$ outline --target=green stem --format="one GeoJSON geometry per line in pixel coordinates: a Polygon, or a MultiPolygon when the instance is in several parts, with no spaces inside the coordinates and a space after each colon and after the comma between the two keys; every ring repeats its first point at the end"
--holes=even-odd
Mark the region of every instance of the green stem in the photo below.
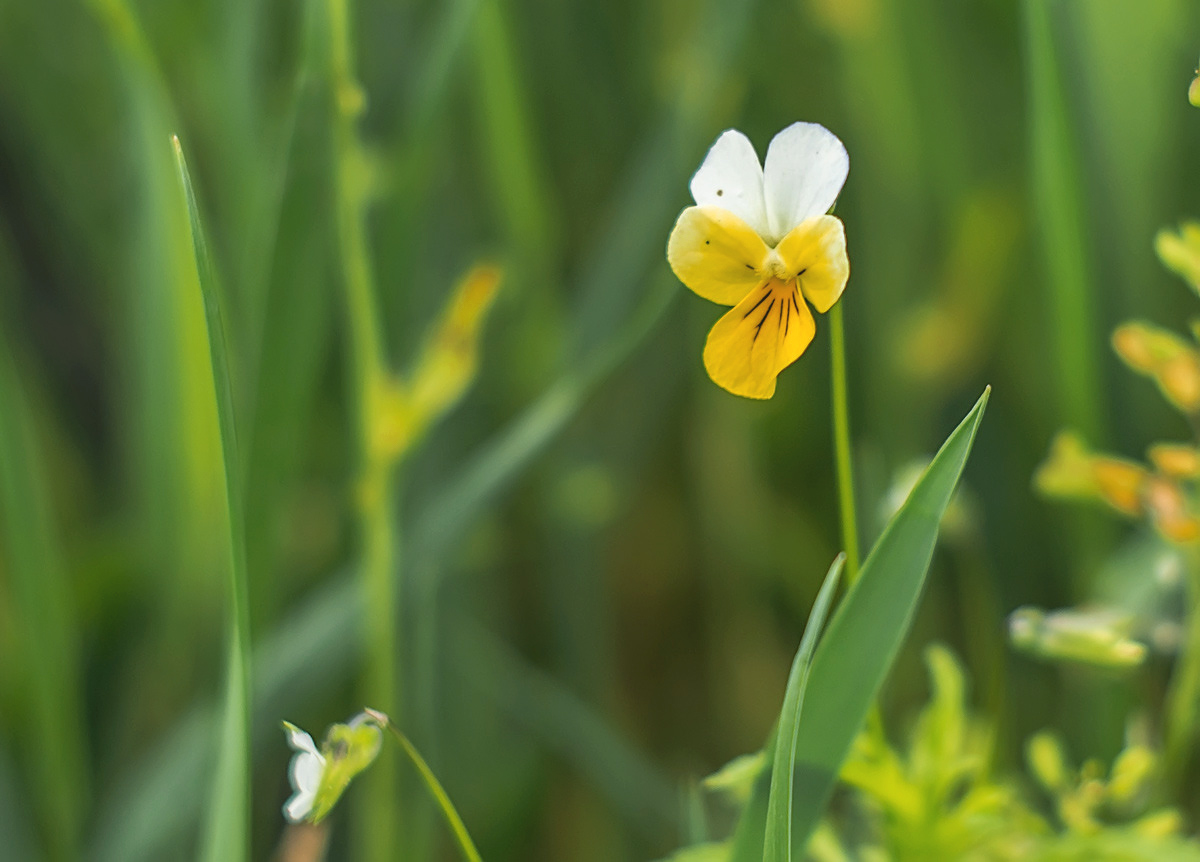
{"type": "Polygon", "coordinates": [[[847,585],[852,585],[856,581],[859,571],[859,552],[848,407],[843,307],[840,301],[829,311],[831,351],[832,407],[842,544],[846,555],[845,573],[847,585]]]}
{"type": "MultiPolygon", "coordinates": [[[[384,352],[366,226],[368,200],[364,169],[367,160],[356,126],[366,101],[354,74],[348,0],[327,0],[330,32],[329,70],[333,89],[333,126],[336,220],[348,320],[353,396],[356,403],[359,456],[358,508],[361,555],[360,585],[367,621],[365,697],[396,715],[401,711],[398,680],[398,537],[396,530],[397,495],[391,459],[378,452],[373,442],[384,394],[390,382],[384,352]]],[[[370,775],[361,832],[364,859],[378,862],[396,858],[401,806],[394,759],[384,755],[370,775]]]]}
{"type": "Polygon", "coordinates": [[[419,773],[426,787],[437,804],[454,836],[464,858],[470,862],[482,862],[481,857],[464,823],[444,789],[422,756],[403,732],[385,716],[373,710],[367,711],[392,733],[419,773]]]}
{"type": "Polygon", "coordinates": [[[1193,755],[1198,722],[1200,718],[1200,559],[1194,549],[1188,555],[1188,570],[1187,629],[1182,647],[1183,651],[1175,667],[1167,700],[1164,762],[1169,786],[1177,795],[1183,790],[1183,784],[1193,755]]]}

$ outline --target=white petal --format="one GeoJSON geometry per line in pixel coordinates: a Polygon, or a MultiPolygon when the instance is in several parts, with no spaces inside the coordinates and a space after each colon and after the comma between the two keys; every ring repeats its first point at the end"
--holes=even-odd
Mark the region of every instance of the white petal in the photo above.
{"type": "Polygon", "coordinates": [[[704,161],[691,180],[690,190],[697,205],[708,205],[720,207],[737,215],[761,236],[768,229],[763,194],[763,171],[754,147],[747,137],[737,130],[730,129],[722,133],[710,149],[704,161]]]}
{"type": "Polygon", "coordinates": [[[315,793],[297,792],[287,801],[283,807],[284,816],[292,823],[298,823],[304,820],[311,810],[315,799],[315,793]]]}
{"type": "Polygon", "coordinates": [[[308,752],[319,756],[319,752],[311,736],[306,732],[295,726],[285,722],[285,726],[288,736],[288,740],[290,747],[294,750],[301,752],[308,752]]]}
{"type": "Polygon", "coordinates": [[[832,207],[846,179],[849,168],[849,158],[843,143],[824,127],[814,123],[797,122],[778,133],[769,145],[764,172],[764,192],[769,228],[768,244],[773,245],[793,228],[808,218],[825,214],[832,207]]]}
{"type": "Polygon", "coordinates": [[[295,755],[292,760],[289,771],[289,778],[293,788],[300,792],[315,792],[320,783],[325,765],[324,758],[319,754],[305,752],[295,755]]]}

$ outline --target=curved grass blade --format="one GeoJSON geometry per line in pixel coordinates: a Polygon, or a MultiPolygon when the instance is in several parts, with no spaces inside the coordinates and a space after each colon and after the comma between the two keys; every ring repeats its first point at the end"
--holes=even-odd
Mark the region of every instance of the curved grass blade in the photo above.
{"type": "Polygon", "coordinates": [[[763,862],[789,862],[793,857],[793,825],[792,818],[794,775],[802,710],[814,652],[840,579],[847,556],[843,551],[833,562],[815,599],[796,655],[791,668],[778,724],[777,738],[784,743],[775,747],[767,809],[763,862]]]}
{"type": "Polygon", "coordinates": [[[207,823],[203,837],[201,858],[215,862],[235,862],[249,858],[249,792],[250,676],[248,588],[245,566],[244,522],[232,387],[219,299],[192,185],[179,140],[173,136],[172,141],[194,249],[197,279],[204,305],[212,373],[217,402],[228,526],[226,546],[230,596],[229,601],[230,625],[223,713],[220,724],[220,743],[207,823]]]}
{"type": "MultiPolygon", "coordinates": [[[[863,566],[858,579],[843,598],[813,658],[793,762],[792,846],[802,850],[824,811],[842,763],[863,723],[906,635],[925,580],[942,517],[956,487],[969,454],[990,393],[990,386],[941,448],[897,514],[892,518],[863,566]]],[[[764,770],[753,791],[735,834],[732,862],[758,862],[763,859],[770,779],[764,770]]],[[[767,757],[774,763],[778,739],[774,732],[766,745],[767,757]]]]}
{"type": "Polygon", "coordinates": [[[368,714],[372,714],[392,733],[420,775],[423,782],[438,806],[452,832],[464,858],[469,862],[482,862],[481,857],[465,825],[441,784],[419,752],[403,732],[384,715],[367,710],[368,714]]]}

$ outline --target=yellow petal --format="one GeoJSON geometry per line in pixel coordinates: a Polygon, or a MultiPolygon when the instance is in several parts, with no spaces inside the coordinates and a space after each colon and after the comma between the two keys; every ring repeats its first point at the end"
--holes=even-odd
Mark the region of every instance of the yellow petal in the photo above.
{"type": "Polygon", "coordinates": [[[1190,479],[1200,478],[1200,450],[1187,444],[1157,443],[1150,446],[1148,450],[1149,459],[1162,474],[1175,478],[1190,479]]]}
{"type": "Polygon", "coordinates": [[[843,223],[833,216],[823,215],[805,221],[790,231],[780,242],[776,249],[790,273],[797,273],[804,297],[821,313],[828,311],[839,299],[848,280],[849,268],[843,223]]]}
{"type": "Polygon", "coordinates": [[[811,312],[800,295],[794,280],[788,282],[772,279],[753,290],[736,306],[724,315],[710,331],[704,352],[705,367],[713,381],[733,394],[749,398],[766,399],[774,394],[777,375],[803,353],[814,336],[815,325],[811,312]]]}
{"type": "Polygon", "coordinates": [[[762,272],[769,251],[760,237],[741,218],[726,210],[711,206],[686,208],[679,217],[668,242],[668,260],[677,277],[688,287],[704,298],[723,305],[736,305],[753,289],[765,281],[766,277],[762,272]]]}

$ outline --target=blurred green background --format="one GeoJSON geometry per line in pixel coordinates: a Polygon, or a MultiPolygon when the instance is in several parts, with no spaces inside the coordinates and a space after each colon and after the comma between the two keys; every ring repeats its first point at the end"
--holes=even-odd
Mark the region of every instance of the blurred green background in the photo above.
{"type": "MultiPolygon", "coordinates": [[[[775,715],[808,606],[837,547],[826,324],[767,404],[737,400],[706,379],[700,348],[720,310],[679,286],[665,262],[665,241],[705,150],[724,127],[742,128],[763,152],[773,133],[798,118],[824,123],[847,143],[852,170],[837,210],[846,223],[852,274],[845,300],[860,512],[869,545],[896,475],[939,443],[989,382],[995,391],[966,476],[961,519],[942,544],[913,634],[883,694],[888,722],[899,729],[928,693],[919,648],[942,639],[964,656],[979,706],[999,725],[1002,763],[1014,763],[1029,732],[1056,725],[1078,756],[1119,750],[1127,708],[1161,683],[1162,671],[1131,679],[1059,671],[1010,654],[1003,617],[1019,604],[1064,605],[1086,598],[1100,561],[1128,538],[1120,527],[1037,499],[1029,478],[1059,426],[1077,427],[1091,442],[1137,456],[1152,439],[1186,437],[1188,426],[1110,354],[1108,331],[1131,315],[1181,327],[1195,301],[1153,258],[1154,231],[1200,211],[1200,118],[1185,102],[1200,39],[1200,8],[1187,0],[850,0],[567,3],[560,0],[363,0],[349,9],[353,65],[365,97],[364,156],[350,167],[371,198],[367,236],[389,366],[406,369],[457,280],[476,261],[498,261],[506,270],[473,388],[397,472],[403,710],[395,716],[432,762],[488,859],[654,859],[686,838],[688,782],[761,745],[775,715]]],[[[0,0],[0,859],[190,859],[209,786],[226,625],[220,453],[202,310],[188,280],[192,249],[177,211],[170,133],[186,150],[221,286],[238,411],[254,653],[253,856],[267,859],[282,832],[288,752],[277,724],[284,717],[316,732],[362,707],[354,398],[336,210],[335,105],[351,95],[332,78],[329,8],[317,0],[0,0]]],[[[448,853],[439,825],[414,790],[404,841],[448,853]]],[[[332,825],[332,858],[352,858],[357,787],[332,825]]]]}

